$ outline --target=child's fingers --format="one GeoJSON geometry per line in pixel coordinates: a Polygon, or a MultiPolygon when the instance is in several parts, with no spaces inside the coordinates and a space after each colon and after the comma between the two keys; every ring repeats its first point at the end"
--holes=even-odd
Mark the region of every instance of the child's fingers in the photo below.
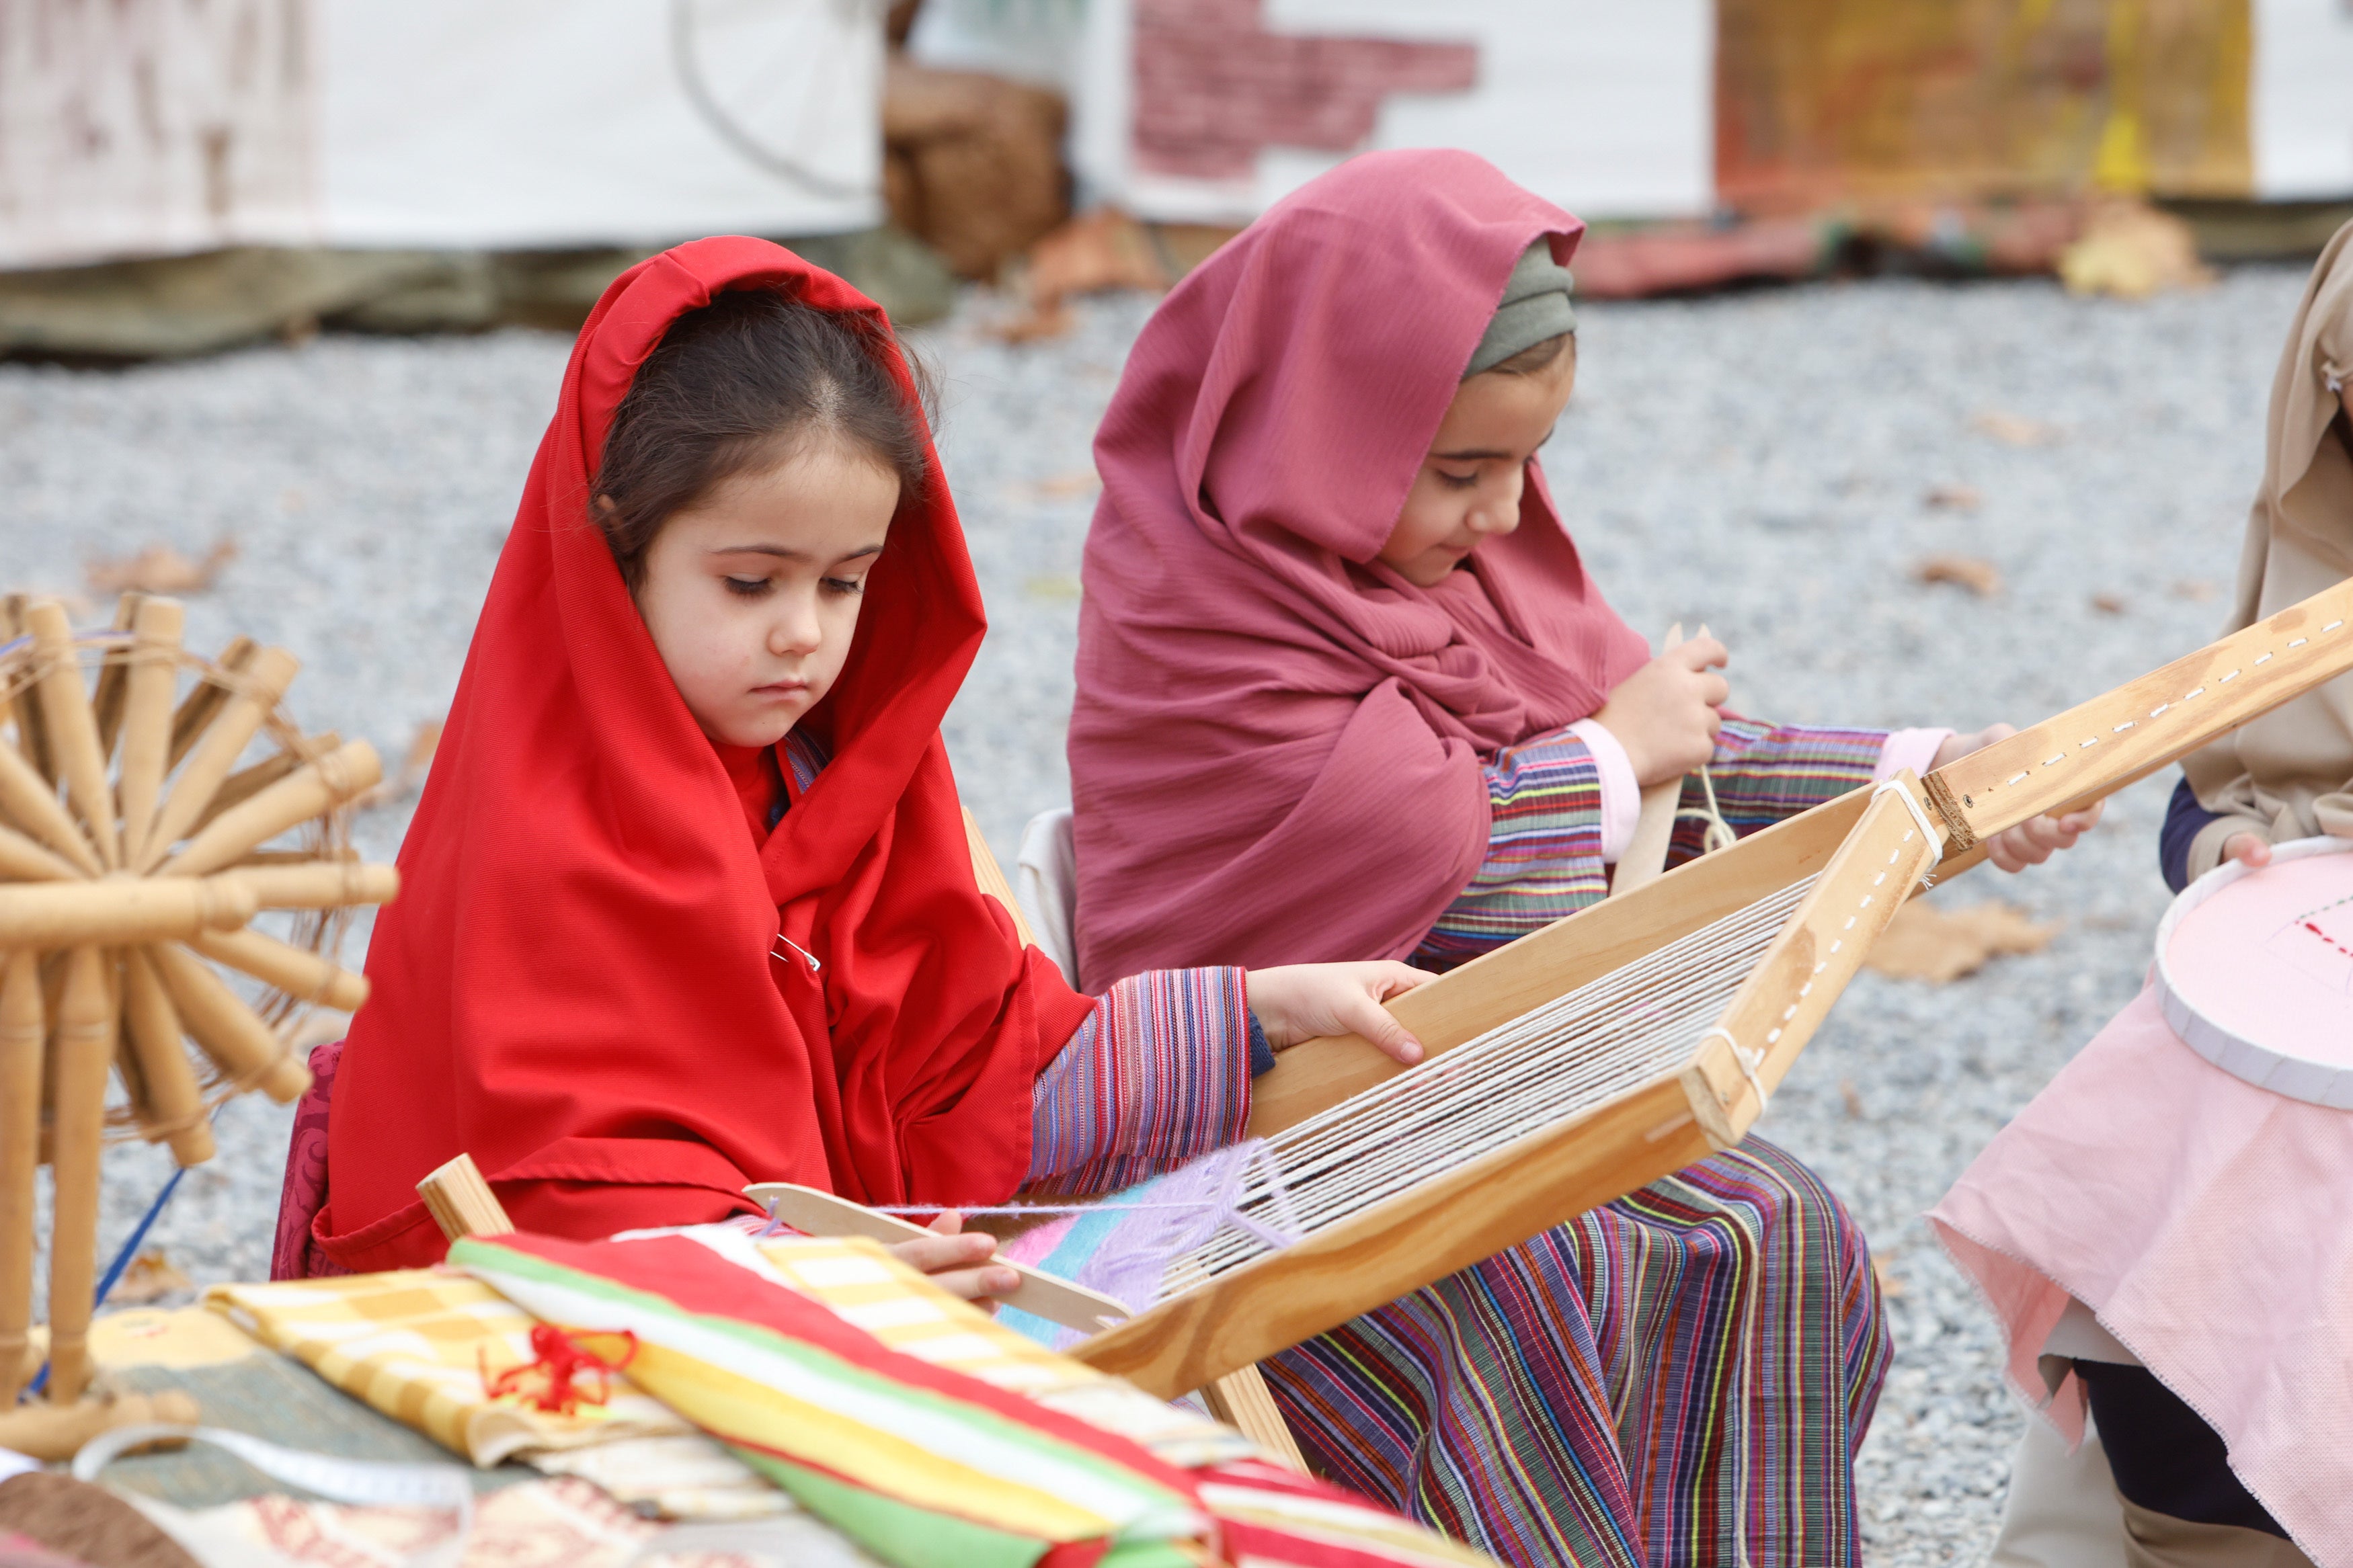
{"type": "Polygon", "coordinates": [[[931,1282],[965,1300],[981,1300],[987,1298],[1008,1295],[1019,1286],[1019,1276],[1009,1267],[998,1266],[932,1273],[931,1282]]]}
{"type": "Polygon", "coordinates": [[[1724,667],[1728,661],[1728,650],[1723,643],[1711,636],[1702,635],[1681,643],[1662,657],[1674,661],[1683,668],[1695,671],[1724,667]]]}
{"type": "Polygon", "coordinates": [[[1341,1003],[1339,1021],[1345,1028],[1361,1036],[1396,1061],[1409,1067],[1421,1061],[1424,1049],[1408,1030],[1367,994],[1360,992],[1341,1003]]]}
{"type": "Polygon", "coordinates": [[[925,1275],[937,1275],[953,1269],[968,1269],[990,1258],[997,1248],[994,1238],[979,1232],[949,1236],[931,1236],[892,1245],[890,1250],[904,1264],[925,1275]]]}
{"type": "Polygon", "coordinates": [[[1368,966],[1373,972],[1369,979],[1377,1000],[1385,1000],[1409,992],[1436,978],[1435,974],[1397,961],[1377,961],[1368,966]]]}
{"type": "Polygon", "coordinates": [[[955,1210],[944,1210],[936,1215],[926,1228],[944,1236],[954,1236],[962,1233],[963,1217],[960,1212],[955,1210]]]}
{"type": "Polygon", "coordinates": [[[1730,686],[1724,676],[1712,672],[1703,672],[1697,689],[1702,701],[1711,709],[1720,708],[1729,699],[1730,686]]]}
{"type": "Polygon", "coordinates": [[[2224,857],[2258,869],[2269,864],[2272,858],[2271,847],[2265,840],[2252,833],[2242,833],[2232,836],[2224,844],[2224,857]]]}

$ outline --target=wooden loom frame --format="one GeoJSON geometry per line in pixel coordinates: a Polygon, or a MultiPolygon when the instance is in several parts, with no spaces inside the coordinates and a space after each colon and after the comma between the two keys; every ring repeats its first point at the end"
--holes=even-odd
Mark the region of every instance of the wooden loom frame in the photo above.
{"type": "MultiPolygon", "coordinates": [[[[1433,1058],[1808,877],[1819,878],[1687,1064],[1315,1231],[1294,1245],[1219,1275],[1074,1346],[1070,1354],[1166,1398],[1210,1383],[1740,1142],[1904,898],[1937,865],[1953,875],[1983,858],[1985,839],[2037,816],[2092,804],[2353,666],[2353,580],[1927,775],[1831,801],[1505,946],[1388,1004],[1433,1058]]],[[[1405,1070],[1358,1036],[1302,1043],[1254,1084],[1250,1135],[1275,1133],[1405,1070]]]]}

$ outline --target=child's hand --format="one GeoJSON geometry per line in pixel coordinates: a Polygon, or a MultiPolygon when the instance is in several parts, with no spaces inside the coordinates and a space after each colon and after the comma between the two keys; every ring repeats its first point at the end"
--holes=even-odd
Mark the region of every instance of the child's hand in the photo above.
{"type": "Polygon", "coordinates": [[[2228,837],[2222,847],[2222,859],[2238,861],[2252,868],[2260,868],[2268,865],[2272,858],[2271,847],[2267,841],[2253,833],[2243,832],[2228,837]]]}
{"type": "MultiPolygon", "coordinates": [[[[2009,829],[1987,841],[1989,860],[2003,872],[2014,873],[2045,861],[2053,853],[2073,847],[2082,834],[2100,821],[2105,802],[2095,802],[2089,807],[2061,816],[2044,815],[2009,829]]],[[[2015,727],[1998,722],[1974,734],[1948,736],[1940,745],[1932,763],[1932,771],[1983,747],[2016,734],[2015,727]]]]}
{"type": "Polygon", "coordinates": [[[1722,721],[1721,707],[1729,698],[1728,681],[1716,671],[1726,664],[1729,653],[1718,639],[1704,635],[1679,644],[1648,663],[1613,689],[1595,718],[1624,749],[1640,784],[1645,787],[1677,778],[1710,762],[1722,721]]]}
{"type": "Polygon", "coordinates": [[[1377,1004],[1428,982],[1433,975],[1395,961],[1290,965],[1250,971],[1246,976],[1247,1001],[1271,1047],[1279,1050],[1310,1038],[1351,1033],[1363,1037],[1394,1059],[1409,1067],[1422,1059],[1421,1044],[1377,1004]]]}
{"type": "Polygon", "coordinates": [[[954,1210],[938,1214],[927,1228],[935,1235],[891,1245],[886,1248],[902,1263],[929,1277],[932,1282],[959,1298],[987,1303],[987,1298],[1008,1294],[1018,1287],[1019,1278],[1010,1267],[987,1262],[997,1253],[996,1238],[985,1234],[963,1232],[961,1215],[954,1210]]]}

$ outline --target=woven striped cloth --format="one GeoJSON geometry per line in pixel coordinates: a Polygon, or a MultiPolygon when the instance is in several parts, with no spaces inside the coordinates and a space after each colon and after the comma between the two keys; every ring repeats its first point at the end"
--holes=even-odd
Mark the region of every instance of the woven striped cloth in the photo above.
{"type": "MultiPolygon", "coordinates": [[[[1477,873],[1439,919],[1412,960],[1426,968],[1449,969],[1604,899],[1610,884],[1601,858],[1599,769],[1583,743],[1567,731],[1552,731],[1504,750],[1483,769],[1493,817],[1488,852],[1477,873]]],[[[1881,731],[1779,726],[1731,718],[1724,722],[1709,768],[1722,815],[1736,832],[1744,835],[1871,783],[1887,734],[1881,731]]],[[[1679,864],[1698,854],[1704,826],[1693,818],[1677,822],[1668,864],[1679,864]]],[[[1706,801],[1695,774],[1687,780],[1680,807],[1697,811],[1706,801]]]]}
{"type": "Polygon", "coordinates": [[[605,1405],[581,1405],[571,1415],[543,1412],[513,1396],[493,1399],[485,1391],[483,1374],[534,1362],[529,1336],[536,1320],[478,1280],[444,1269],[419,1269],[307,1280],[216,1286],[205,1292],[204,1301],[263,1343],[299,1360],[330,1384],[481,1466],[491,1467],[523,1450],[568,1448],[626,1437],[691,1433],[691,1426],[623,1379],[615,1380],[605,1405]]]}
{"type": "Polygon", "coordinates": [[[1240,1456],[1197,1467],[1172,1463],[1162,1451],[1193,1418],[1103,1389],[1108,1380],[1067,1368],[865,1242],[779,1239],[754,1244],[723,1225],[587,1244],[522,1236],[456,1243],[451,1259],[539,1317],[571,1332],[634,1332],[633,1379],[735,1450],[866,1550],[902,1568],[1212,1568],[1219,1564],[1310,1568],[1478,1568],[1486,1559],[1329,1487],[1240,1456]]]}

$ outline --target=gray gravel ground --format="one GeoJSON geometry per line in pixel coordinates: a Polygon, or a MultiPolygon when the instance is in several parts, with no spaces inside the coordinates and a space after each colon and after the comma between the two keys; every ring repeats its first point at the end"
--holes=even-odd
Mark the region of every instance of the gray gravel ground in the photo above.
{"type": "MultiPolygon", "coordinates": [[[[1641,630],[1705,620],[1733,647],[1736,702],[1773,718],[1863,724],[2030,722],[2207,640],[2221,615],[2259,458],[2266,384],[2304,274],[2267,268],[2230,272],[2213,290],[2139,304],[2075,301],[2040,281],[1955,287],[1884,280],[1676,302],[1585,306],[1580,387],[1546,462],[1572,527],[1615,605],[1641,630]],[[1989,599],[1911,580],[1919,558],[1947,550],[1990,559],[2005,586],[1989,599]],[[2013,446],[1972,423],[1990,412],[2042,422],[2050,440],[2013,446]],[[1980,491],[1977,510],[1930,507],[1935,486],[1980,491]]],[[[307,662],[291,700],[306,725],[369,737],[391,757],[444,705],[568,349],[557,336],[512,332],[464,341],[325,340],[190,364],[108,374],[0,365],[0,585],[79,591],[86,559],[165,540],[192,554],[227,533],[242,549],[215,592],[191,603],[191,642],[210,647],[236,630],[287,645],[307,662]]],[[[1858,1211],[1893,1276],[1899,1363],[1861,1464],[1871,1557],[1890,1565],[1974,1560],[1990,1540],[2021,1415],[1997,1382],[1997,1336],[1918,1216],[1990,1135],[2137,988],[2163,897],[2152,849],[2169,778],[2125,795],[2096,837],[2055,866],[2011,880],[1983,871],[1938,898],[1959,903],[1998,893],[2066,928],[2051,948],[1940,990],[1865,975],[1775,1104],[1767,1130],[1812,1160],[1858,1211]]],[[[948,728],[965,793],[1007,858],[1026,816],[1067,795],[1062,757],[1092,428],[1150,301],[1123,297],[1085,303],[1074,336],[1009,349],[983,330],[995,304],[977,294],[922,342],[946,379],[944,450],[997,626],[948,728]]],[[[220,1159],[192,1174],[156,1237],[199,1283],[265,1270],[289,1114],[251,1100],[223,1114],[220,1159]]],[[[156,1150],[111,1155],[107,1247],[124,1233],[167,1168],[156,1150]]],[[[364,847],[388,858],[406,822],[397,807],[363,819],[364,847]]]]}

